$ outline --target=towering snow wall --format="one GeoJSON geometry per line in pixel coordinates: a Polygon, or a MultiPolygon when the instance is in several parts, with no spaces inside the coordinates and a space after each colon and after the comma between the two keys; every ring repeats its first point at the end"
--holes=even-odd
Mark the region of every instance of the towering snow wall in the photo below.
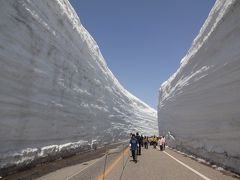
{"type": "Polygon", "coordinates": [[[113,142],[128,138],[130,132],[139,132],[145,134],[158,134],[157,112],[124,89],[108,68],[96,42],[82,25],[77,15],[67,0],[51,0],[47,1],[35,0],[8,0],[1,1],[0,12],[0,116],[0,167],[8,166],[14,163],[21,163],[26,160],[30,162],[34,157],[53,153],[78,147],[94,140],[101,142],[113,142]],[[21,156],[28,156],[24,160],[21,156]]]}
{"type": "Polygon", "coordinates": [[[240,137],[240,46],[240,0],[217,0],[201,30],[193,42],[192,46],[186,56],[182,59],[180,67],[160,88],[158,114],[159,128],[160,134],[168,134],[170,145],[206,158],[218,164],[222,165],[240,173],[240,145],[239,141],[240,137]]]}

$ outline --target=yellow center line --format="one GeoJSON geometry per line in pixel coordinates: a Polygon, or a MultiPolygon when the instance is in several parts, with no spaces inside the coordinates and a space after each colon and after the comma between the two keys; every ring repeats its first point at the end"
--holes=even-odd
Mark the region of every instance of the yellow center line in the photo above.
{"type": "MultiPolygon", "coordinates": [[[[106,177],[113,169],[118,163],[122,158],[124,156],[120,155],[116,160],[111,163],[109,167],[105,170],[105,173],[102,173],[98,178],[98,180],[103,180],[103,177],[106,177]]],[[[124,151],[124,155],[128,153],[129,149],[130,148],[126,148],[124,151]]]]}

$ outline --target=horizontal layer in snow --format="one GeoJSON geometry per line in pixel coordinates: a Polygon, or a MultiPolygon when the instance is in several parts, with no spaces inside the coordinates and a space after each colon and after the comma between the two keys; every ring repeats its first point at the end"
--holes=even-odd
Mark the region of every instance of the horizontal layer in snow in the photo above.
{"type": "Polygon", "coordinates": [[[240,136],[240,114],[239,110],[240,102],[240,29],[240,1],[236,0],[217,0],[208,17],[198,35],[193,42],[192,46],[187,54],[182,60],[179,68],[160,88],[159,96],[158,117],[160,134],[162,133],[166,134],[169,132],[174,138],[169,139],[171,145],[201,156],[223,166],[225,166],[239,173],[240,171],[240,152],[239,154],[240,144],[238,143],[240,136]]]}

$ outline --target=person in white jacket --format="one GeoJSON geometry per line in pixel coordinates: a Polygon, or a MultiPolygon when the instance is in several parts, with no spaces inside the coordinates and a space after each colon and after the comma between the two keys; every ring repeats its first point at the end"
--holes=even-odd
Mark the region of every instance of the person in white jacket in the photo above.
{"type": "Polygon", "coordinates": [[[163,151],[163,141],[161,135],[158,140],[158,144],[160,148],[160,151],[163,151]]]}

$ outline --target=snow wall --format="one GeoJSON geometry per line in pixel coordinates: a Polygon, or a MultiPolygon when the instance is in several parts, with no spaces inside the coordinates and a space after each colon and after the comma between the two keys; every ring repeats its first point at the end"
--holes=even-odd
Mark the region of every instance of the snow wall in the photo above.
{"type": "Polygon", "coordinates": [[[168,138],[168,142],[172,147],[189,152],[202,157],[231,170],[240,173],[240,145],[239,141],[240,137],[240,40],[240,0],[217,0],[208,17],[198,35],[193,42],[191,47],[187,54],[182,60],[179,69],[165,82],[161,86],[159,94],[158,117],[160,134],[165,134],[168,138]]]}
{"type": "Polygon", "coordinates": [[[51,0],[47,1],[35,0],[8,0],[1,1],[0,12],[0,117],[0,169],[17,164],[27,164],[38,158],[77,148],[89,149],[92,142],[96,140],[100,144],[115,142],[128,138],[130,132],[139,132],[145,135],[158,134],[157,112],[124,89],[108,68],[96,42],[82,25],[75,11],[67,0],[51,0]]]}

